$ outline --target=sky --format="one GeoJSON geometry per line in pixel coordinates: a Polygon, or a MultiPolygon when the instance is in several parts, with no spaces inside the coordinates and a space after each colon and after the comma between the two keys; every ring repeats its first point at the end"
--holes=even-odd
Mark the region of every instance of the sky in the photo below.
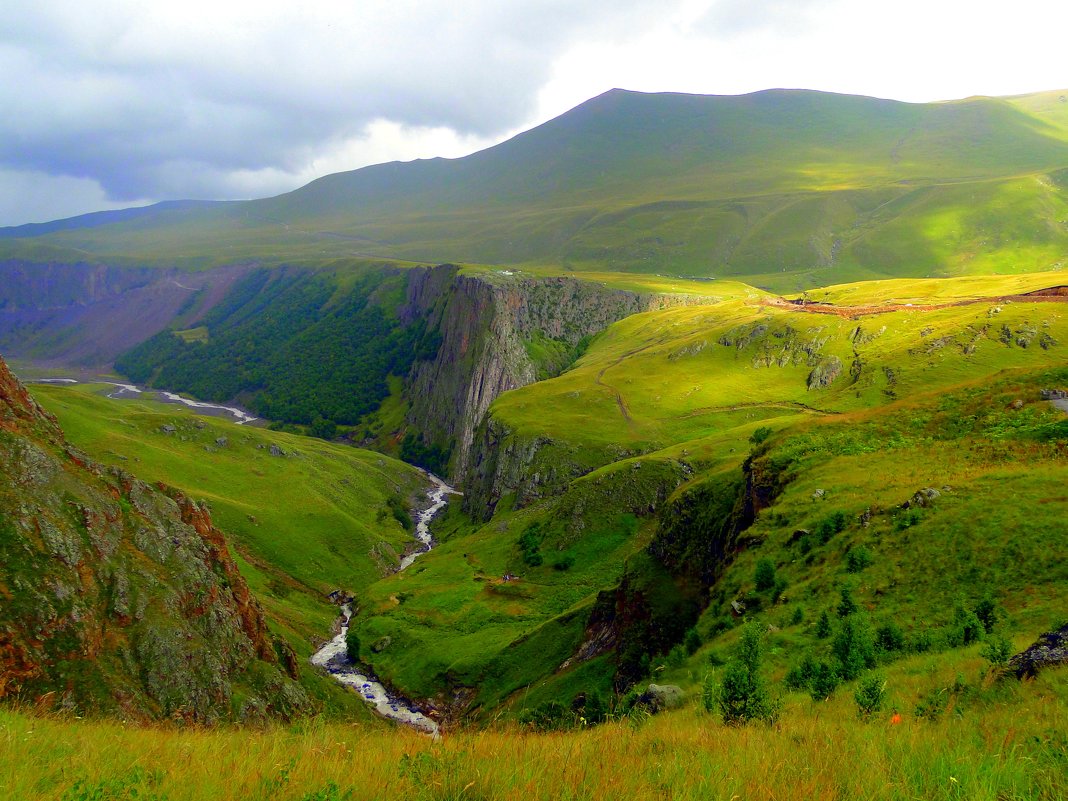
{"type": "Polygon", "coordinates": [[[392,160],[462,156],[504,140],[612,88],[733,95],[769,88],[806,88],[919,102],[1068,88],[1068,65],[1062,41],[1068,17],[1064,0],[894,0],[406,0],[316,0],[303,8],[289,0],[3,0],[0,23],[0,227],[170,199],[239,199],[279,194],[326,174],[392,160]]]}

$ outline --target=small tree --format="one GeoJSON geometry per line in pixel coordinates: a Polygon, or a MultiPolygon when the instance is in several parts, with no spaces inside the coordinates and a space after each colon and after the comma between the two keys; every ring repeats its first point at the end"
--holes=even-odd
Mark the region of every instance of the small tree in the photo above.
{"type": "Polygon", "coordinates": [[[774,564],[770,559],[763,558],[757,561],[754,576],[755,583],[757,591],[765,591],[771,589],[775,586],[776,578],[776,572],[774,564]]]}
{"type": "Polygon", "coordinates": [[[886,695],[886,680],[881,674],[873,673],[858,682],[854,695],[860,716],[867,718],[881,709],[886,695]]]}
{"type": "Polygon", "coordinates": [[[947,644],[951,647],[967,646],[980,640],[985,635],[986,631],[984,624],[974,612],[966,608],[963,602],[958,602],[955,611],[954,618],[946,634],[947,644]]]}
{"type": "Polygon", "coordinates": [[[836,610],[839,617],[844,618],[858,611],[859,607],[852,595],[852,588],[847,585],[843,585],[840,589],[840,602],[836,610]]]}
{"type": "Polygon", "coordinates": [[[832,630],[831,620],[826,610],[823,610],[817,622],[815,632],[818,639],[825,639],[831,636],[832,630]]]}
{"type": "Polygon", "coordinates": [[[989,638],[980,649],[980,654],[989,661],[992,667],[999,670],[1003,669],[1007,664],[1013,653],[1013,643],[1001,634],[989,638]]]}
{"type": "Polygon", "coordinates": [[[736,657],[727,664],[716,700],[724,721],[727,725],[741,725],[755,718],[771,723],[778,719],[779,703],[771,698],[766,685],[760,676],[761,646],[761,636],[756,624],[750,623],[744,627],[740,644],[736,657]]]}
{"type": "Polygon", "coordinates": [[[873,632],[866,615],[855,614],[845,618],[842,622],[832,644],[832,650],[839,663],[839,670],[844,680],[851,680],[857,677],[864,669],[873,667],[875,663],[875,648],[873,632]]]}
{"type": "Polygon", "coordinates": [[[809,683],[810,694],[813,700],[820,701],[827,699],[837,688],[841,681],[839,673],[835,666],[826,662],[820,662],[814,666],[809,683]]]}

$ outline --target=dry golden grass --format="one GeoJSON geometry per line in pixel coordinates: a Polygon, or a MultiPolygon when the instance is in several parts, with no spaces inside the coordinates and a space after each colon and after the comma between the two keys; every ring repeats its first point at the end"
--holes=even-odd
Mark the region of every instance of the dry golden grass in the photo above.
{"type": "MultiPolygon", "coordinates": [[[[1052,672],[1030,684],[976,682],[975,695],[934,722],[915,717],[908,705],[894,724],[892,708],[869,722],[859,720],[848,692],[819,704],[791,695],[778,725],[729,728],[695,706],[638,723],[626,719],[585,730],[540,735],[515,728],[453,733],[436,742],[408,730],[308,722],[286,728],[193,730],[35,716],[13,711],[0,711],[0,797],[15,799],[241,799],[523,799],[776,799],[1062,799],[1068,792],[1068,764],[1065,704],[1068,676],[1052,672]]],[[[952,667],[939,661],[918,677],[900,676],[899,703],[952,667]]]]}

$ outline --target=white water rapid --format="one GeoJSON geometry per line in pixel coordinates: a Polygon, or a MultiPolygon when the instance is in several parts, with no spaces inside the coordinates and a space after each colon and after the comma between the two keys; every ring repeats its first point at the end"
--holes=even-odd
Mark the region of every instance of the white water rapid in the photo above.
{"type": "MultiPolygon", "coordinates": [[[[360,667],[349,659],[345,642],[352,611],[346,604],[342,609],[343,623],[340,633],[313,655],[310,662],[326,669],[340,683],[353,688],[382,716],[424,731],[436,737],[439,729],[437,722],[424,714],[403,698],[391,694],[374,677],[362,672],[360,667]]],[[[461,494],[434,475],[427,473],[428,477],[434,484],[427,497],[428,505],[417,513],[415,537],[420,544],[419,549],[404,557],[400,562],[399,571],[409,567],[418,556],[432,549],[433,543],[429,530],[430,521],[447,504],[447,496],[461,494]]]]}

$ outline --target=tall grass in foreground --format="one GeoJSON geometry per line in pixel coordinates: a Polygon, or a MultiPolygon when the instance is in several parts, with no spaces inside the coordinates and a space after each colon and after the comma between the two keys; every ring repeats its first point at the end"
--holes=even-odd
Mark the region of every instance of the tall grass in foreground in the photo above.
{"type": "Polygon", "coordinates": [[[890,711],[860,721],[848,693],[816,705],[793,696],[777,726],[724,727],[718,718],[690,709],[664,714],[637,725],[626,719],[587,730],[540,735],[517,729],[454,733],[437,742],[408,731],[307,721],[295,726],[248,729],[187,730],[35,716],[10,710],[0,711],[0,797],[7,799],[234,799],[333,801],[341,799],[654,799],[1060,799],[1068,797],[1068,743],[1064,701],[1068,678],[1063,672],[1019,687],[1013,682],[980,702],[929,721],[904,710],[896,724],[890,711]]]}

